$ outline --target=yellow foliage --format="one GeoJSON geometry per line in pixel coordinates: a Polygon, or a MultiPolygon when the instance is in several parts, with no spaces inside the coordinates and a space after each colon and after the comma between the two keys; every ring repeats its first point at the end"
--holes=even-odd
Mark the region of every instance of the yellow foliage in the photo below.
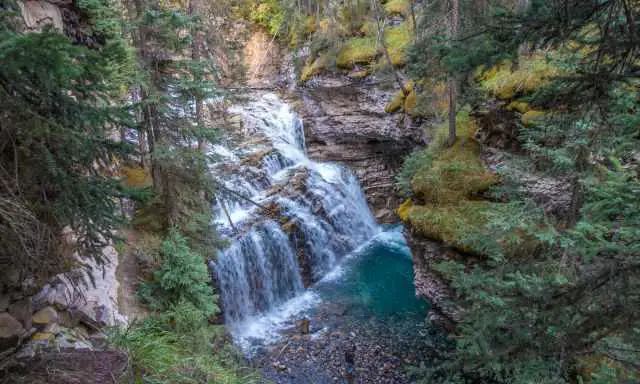
{"type": "Polygon", "coordinates": [[[490,92],[500,99],[511,99],[518,95],[524,95],[533,93],[538,87],[547,85],[552,77],[559,74],[559,69],[548,61],[544,56],[538,54],[527,57],[521,57],[518,68],[513,70],[510,62],[504,62],[493,67],[483,72],[479,77],[482,87],[490,92]]]}
{"type": "Polygon", "coordinates": [[[406,92],[410,94],[413,93],[414,85],[413,81],[409,81],[404,85],[405,91],[404,93],[402,90],[398,91],[385,107],[385,112],[389,113],[393,113],[399,110],[405,106],[405,93],[406,92]]]}
{"type": "Polygon", "coordinates": [[[395,15],[400,15],[404,17],[408,16],[410,12],[410,5],[409,0],[388,0],[384,6],[385,13],[390,16],[395,15]]]}
{"type": "Polygon", "coordinates": [[[343,44],[338,53],[336,59],[336,63],[337,67],[345,69],[351,69],[357,64],[365,65],[371,63],[377,57],[378,52],[374,38],[360,37],[358,38],[352,38],[348,40],[343,44]]]}
{"type": "Polygon", "coordinates": [[[404,66],[406,63],[406,50],[412,39],[412,33],[409,28],[407,23],[403,23],[400,25],[395,27],[387,28],[384,33],[386,46],[390,57],[391,63],[395,66],[404,66]]]}
{"type": "Polygon", "coordinates": [[[122,166],[120,170],[123,177],[126,185],[131,187],[138,188],[148,187],[152,185],[153,181],[149,170],[145,169],[141,167],[134,167],[122,166]]]}
{"type": "Polygon", "coordinates": [[[404,103],[404,111],[408,114],[415,117],[416,115],[416,111],[417,97],[416,93],[414,89],[412,89],[408,95],[406,97],[404,103]]]}
{"type": "Polygon", "coordinates": [[[530,126],[534,124],[538,121],[540,120],[546,115],[545,112],[534,110],[530,110],[523,114],[521,118],[522,122],[525,126],[530,126]]]}
{"type": "Polygon", "coordinates": [[[308,34],[312,34],[316,32],[317,26],[316,18],[313,16],[308,16],[306,17],[304,27],[305,25],[305,33],[308,34]]]}
{"type": "Polygon", "coordinates": [[[328,61],[328,56],[325,52],[317,58],[312,62],[307,64],[303,69],[300,77],[301,81],[307,81],[311,79],[314,75],[318,74],[323,71],[327,67],[328,61]]]}
{"type": "Polygon", "coordinates": [[[408,199],[400,205],[396,212],[400,218],[403,222],[407,222],[409,218],[409,216],[411,212],[411,208],[413,207],[413,203],[411,199],[408,199]]]}

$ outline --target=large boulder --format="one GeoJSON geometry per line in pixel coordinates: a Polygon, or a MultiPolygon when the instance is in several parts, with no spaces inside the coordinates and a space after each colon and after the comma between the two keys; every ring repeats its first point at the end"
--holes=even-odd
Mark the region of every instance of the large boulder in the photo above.
{"type": "Polygon", "coordinates": [[[24,328],[28,330],[31,329],[32,323],[32,316],[33,310],[30,298],[24,298],[11,304],[8,308],[8,312],[17,320],[21,323],[24,328]]]}
{"type": "MultiPolygon", "coordinates": [[[[117,300],[119,284],[116,277],[116,271],[118,264],[118,254],[114,247],[110,246],[103,249],[103,263],[99,264],[92,260],[83,260],[84,264],[88,266],[88,269],[71,272],[76,275],[66,274],[59,275],[51,283],[46,285],[33,299],[36,308],[51,306],[58,308],[62,312],[67,311],[75,318],[96,327],[106,325],[110,326],[126,322],[126,318],[119,313],[117,300]]],[[[69,326],[73,326],[73,319],[64,322],[69,326]]]]}
{"type": "Polygon", "coordinates": [[[14,318],[9,313],[3,312],[5,313],[0,313],[0,354],[5,351],[9,350],[18,346],[22,337],[26,333],[19,321],[14,318]]]}
{"type": "Polygon", "coordinates": [[[26,29],[29,31],[40,31],[47,26],[50,26],[59,31],[62,32],[64,27],[61,10],[55,3],[44,1],[18,1],[18,5],[19,5],[26,29]]]}

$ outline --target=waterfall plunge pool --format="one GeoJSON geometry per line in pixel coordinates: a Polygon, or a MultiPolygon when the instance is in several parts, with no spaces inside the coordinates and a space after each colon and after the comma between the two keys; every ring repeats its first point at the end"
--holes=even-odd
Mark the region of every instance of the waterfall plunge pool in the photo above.
{"type": "Polygon", "coordinates": [[[404,371],[404,367],[428,360],[437,340],[443,340],[439,330],[431,328],[425,321],[429,303],[416,297],[413,282],[413,263],[400,226],[388,226],[367,242],[343,258],[339,265],[312,287],[264,316],[246,321],[234,331],[237,340],[250,358],[264,373],[267,378],[278,383],[328,383],[343,380],[345,372],[344,354],[346,350],[355,350],[355,364],[362,382],[410,383],[410,378],[404,371]],[[308,319],[309,333],[305,333],[301,324],[308,319]]]}

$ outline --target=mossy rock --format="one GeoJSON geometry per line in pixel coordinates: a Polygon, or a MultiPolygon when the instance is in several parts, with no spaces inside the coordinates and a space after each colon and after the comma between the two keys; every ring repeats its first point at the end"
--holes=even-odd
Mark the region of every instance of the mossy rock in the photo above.
{"type": "Polygon", "coordinates": [[[357,70],[353,71],[348,74],[349,77],[356,80],[360,80],[365,78],[369,76],[370,74],[369,70],[365,69],[360,69],[362,70],[357,70]]]}
{"type": "Polygon", "coordinates": [[[328,65],[328,54],[324,53],[311,62],[304,66],[300,76],[300,80],[304,82],[310,80],[314,76],[320,73],[326,69],[328,65]]]}
{"type": "Polygon", "coordinates": [[[410,0],[388,0],[384,5],[384,9],[386,14],[390,16],[398,15],[403,17],[407,17],[410,12],[410,0]]]}
{"type": "Polygon", "coordinates": [[[404,86],[405,90],[399,90],[393,97],[385,107],[385,112],[390,113],[394,113],[404,108],[406,103],[406,98],[405,93],[409,95],[414,92],[414,85],[413,81],[408,81],[404,86]]]}
{"type": "Polygon", "coordinates": [[[310,15],[306,17],[304,25],[304,30],[307,35],[310,35],[316,32],[319,23],[317,21],[316,17],[310,15]]]}
{"type": "Polygon", "coordinates": [[[398,91],[389,102],[385,107],[385,112],[388,113],[394,113],[398,111],[403,107],[405,99],[404,93],[402,91],[398,91]]]}
{"type": "Polygon", "coordinates": [[[521,119],[522,123],[526,126],[530,126],[534,125],[541,120],[546,116],[546,113],[542,111],[534,110],[530,110],[523,114],[523,115],[521,119]]]}
{"type": "Polygon", "coordinates": [[[432,150],[437,152],[432,162],[419,169],[411,180],[412,188],[415,194],[427,202],[434,203],[452,203],[466,199],[486,190],[500,181],[498,176],[488,171],[485,165],[480,158],[481,147],[473,138],[477,127],[474,121],[469,118],[467,113],[460,113],[457,120],[457,139],[453,146],[449,148],[446,144],[448,133],[448,126],[444,124],[440,126],[432,143],[432,150]]]}
{"type": "Polygon", "coordinates": [[[367,37],[360,37],[356,38],[351,38],[344,43],[338,52],[336,59],[336,64],[338,68],[347,69],[351,69],[356,65],[367,65],[374,61],[378,55],[378,52],[375,40],[367,37]]]}
{"type": "Polygon", "coordinates": [[[471,234],[476,233],[484,229],[487,223],[486,214],[491,210],[496,208],[500,204],[483,201],[474,201],[462,200],[455,204],[433,205],[435,204],[423,205],[415,205],[407,209],[406,217],[405,221],[416,231],[423,236],[434,240],[441,241],[461,251],[469,253],[472,251],[470,246],[463,243],[463,239],[471,234]]]}
{"type": "Polygon", "coordinates": [[[402,203],[396,211],[396,212],[400,218],[403,222],[407,222],[409,219],[409,214],[411,213],[411,209],[413,206],[413,202],[411,199],[407,199],[402,203]]]}
{"type": "Polygon", "coordinates": [[[404,103],[404,112],[414,117],[417,117],[416,111],[417,99],[417,95],[415,89],[412,89],[408,95],[406,97],[404,103]]]}
{"type": "Polygon", "coordinates": [[[524,114],[531,110],[531,109],[528,103],[523,101],[519,101],[515,100],[517,101],[513,101],[508,105],[507,105],[506,109],[510,111],[517,111],[523,114],[524,114]]]}

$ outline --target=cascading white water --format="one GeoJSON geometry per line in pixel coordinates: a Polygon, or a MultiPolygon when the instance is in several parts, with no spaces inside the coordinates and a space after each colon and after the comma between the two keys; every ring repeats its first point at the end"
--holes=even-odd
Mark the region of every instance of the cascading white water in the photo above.
{"type": "Polygon", "coordinates": [[[216,221],[222,233],[230,239],[231,245],[220,254],[214,266],[219,285],[227,323],[232,330],[250,337],[251,324],[278,308],[280,316],[286,311],[280,306],[287,301],[295,303],[304,296],[304,281],[317,281],[330,271],[342,257],[379,232],[357,180],[349,171],[338,165],[311,161],[306,155],[302,122],[289,106],[273,94],[266,94],[244,106],[235,108],[231,111],[242,116],[245,144],[233,147],[218,145],[212,150],[224,160],[224,171],[216,168],[216,172],[228,189],[239,194],[223,193],[216,197],[216,221]],[[265,217],[265,212],[243,196],[263,206],[277,207],[278,217],[265,217]]]}

